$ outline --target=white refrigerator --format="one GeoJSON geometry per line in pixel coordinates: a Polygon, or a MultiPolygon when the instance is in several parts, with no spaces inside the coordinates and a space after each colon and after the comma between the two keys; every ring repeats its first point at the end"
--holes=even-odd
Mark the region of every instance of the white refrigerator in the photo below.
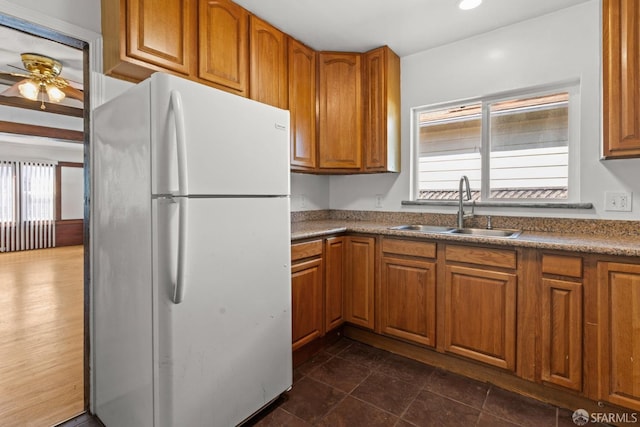
{"type": "Polygon", "coordinates": [[[289,112],[166,74],[158,73],[94,110],[92,118],[93,191],[91,196],[92,214],[92,345],[91,349],[92,409],[108,427],[228,427],[241,423],[290,388],[292,381],[291,338],[289,130],[289,112]]]}

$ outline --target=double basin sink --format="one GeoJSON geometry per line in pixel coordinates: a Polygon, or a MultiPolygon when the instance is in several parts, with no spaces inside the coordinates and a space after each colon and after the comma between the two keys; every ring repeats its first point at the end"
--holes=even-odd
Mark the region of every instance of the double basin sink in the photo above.
{"type": "Polygon", "coordinates": [[[471,228],[457,228],[444,226],[428,225],[401,225],[399,226],[391,227],[392,230],[415,231],[425,233],[448,234],[471,235],[489,237],[512,238],[516,238],[521,234],[521,230],[505,229],[493,229],[471,228]]]}

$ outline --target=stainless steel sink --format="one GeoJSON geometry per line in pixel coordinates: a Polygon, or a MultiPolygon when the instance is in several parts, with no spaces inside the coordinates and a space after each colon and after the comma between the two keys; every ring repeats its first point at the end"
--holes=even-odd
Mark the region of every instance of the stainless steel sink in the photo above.
{"type": "Polygon", "coordinates": [[[453,227],[430,225],[421,225],[416,224],[412,225],[402,225],[389,228],[395,230],[412,231],[416,231],[426,233],[446,233],[450,232],[455,229],[453,227]]]}
{"type": "Polygon", "coordinates": [[[473,228],[457,228],[444,226],[412,224],[410,225],[403,225],[390,227],[391,230],[414,231],[425,233],[453,234],[482,236],[487,237],[512,238],[516,238],[521,234],[522,230],[506,229],[495,229],[473,228]]]}
{"type": "Polygon", "coordinates": [[[457,228],[450,231],[449,233],[454,234],[476,235],[481,236],[491,237],[514,238],[518,237],[521,234],[522,230],[504,229],[493,229],[471,228],[457,228]]]}

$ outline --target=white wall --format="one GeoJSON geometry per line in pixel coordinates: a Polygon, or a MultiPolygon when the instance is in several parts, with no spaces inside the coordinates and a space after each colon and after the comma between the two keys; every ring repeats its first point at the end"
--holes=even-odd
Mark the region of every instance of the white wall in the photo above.
{"type": "Polygon", "coordinates": [[[329,177],[305,174],[291,173],[291,211],[318,210],[329,209],[329,177]]]}
{"type": "Polygon", "coordinates": [[[101,33],[101,29],[100,0],[4,0],[16,4],[22,7],[43,13],[47,15],[89,30],[97,33],[101,33]]]}
{"type": "Polygon", "coordinates": [[[590,211],[500,208],[482,208],[479,212],[506,215],[521,215],[583,217],[618,219],[637,219],[640,214],[640,182],[637,171],[640,164],[640,159],[599,161],[601,138],[601,91],[600,0],[593,0],[585,3],[534,19],[499,29],[486,34],[429,50],[402,58],[402,172],[398,175],[330,177],[330,207],[334,209],[375,210],[375,194],[384,194],[383,211],[406,210],[440,212],[454,212],[456,208],[402,208],[400,202],[409,198],[410,167],[410,111],[412,107],[485,95],[514,89],[541,85],[577,78],[581,80],[580,143],[580,198],[582,202],[593,202],[595,209],[590,211]],[[603,210],[605,191],[623,190],[635,193],[632,213],[607,212],[603,210]]]}
{"type": "Polygon", "coordinates": [[[60,216],[61,220],[76,219],[82,219],[84,216],[84,168],[70,167],[62,167],[60,173],[61,180],[60,185],[61,207],[60,216]]]}

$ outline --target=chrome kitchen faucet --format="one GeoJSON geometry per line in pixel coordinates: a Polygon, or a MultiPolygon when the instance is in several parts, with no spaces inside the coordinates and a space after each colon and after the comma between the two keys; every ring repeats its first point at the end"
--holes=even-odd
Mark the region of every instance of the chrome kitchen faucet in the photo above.
{"type": "Polygon", "coordinates": [[[467,176],[463,175],[460,179],[459,184],[459,209],[457,215],[457,228],[464,228],[464,219],[474,217],[474,204],[472,201],[472,209],[470,214],[465,214],[463,206],[463,188],[466,184],[466,194],[467,200],[471,201],[471,194],[469,181],[467,176]]]}

